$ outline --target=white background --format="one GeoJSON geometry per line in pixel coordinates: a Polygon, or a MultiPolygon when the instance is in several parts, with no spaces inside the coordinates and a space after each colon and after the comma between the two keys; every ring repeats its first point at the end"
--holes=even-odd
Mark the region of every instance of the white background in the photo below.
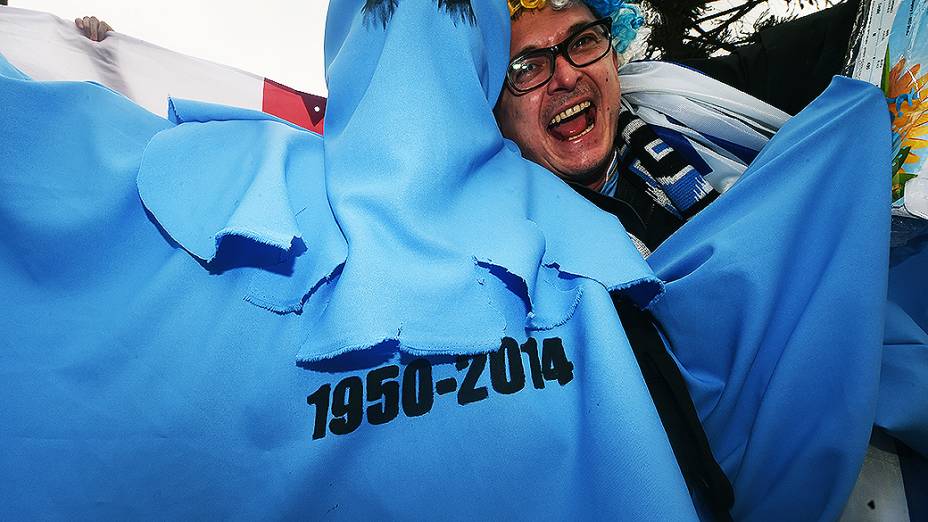
{"type": "MultiPolygon", "coordinates": [[[[271,79],[302,91],[322,95],[326,94],[323,60],[324,22],[328,0],[263,0],[259,2],[243,0],[76,0],[10,0],[10,6],[48,12],[69,20],[86,15],[94,15],[108,22],[117,31],[181,53],[236,67],[271,79]]],[[[772,1],[768,7],[779,16],[786,13],[807,14],[829,4],[833,0],[813,0],[802,6],[787,9],[784,2],[772,1]]],[[[724,10],[744,2],[740,0],[717,0],[710,3],[711,9],[724,10]]],[[[746,18],[753,20],[764,8],[759,8],[746,18]]]]}
{"type": "Polygon", "coordinates": [[[48,12],[69,20],[86,15],[94,15],[108,22],[117,31],[181,53],[233,66],[271,79],[302,91],[322,95],[326,93],[324,78],[323,53],[324,22],[328,0],[263,0],[259,2],[242,0],[205,1],[199,0],[9,0],[9,6],[48,12]]]}

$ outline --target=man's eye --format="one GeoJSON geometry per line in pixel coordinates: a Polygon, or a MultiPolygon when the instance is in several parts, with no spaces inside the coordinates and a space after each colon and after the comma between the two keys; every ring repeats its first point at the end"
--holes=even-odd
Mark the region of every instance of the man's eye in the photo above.
{"type": "Polygon", "coordinates": [[[577,37],[572,44],[572,49],[579,49],[593,45],[594,45],[600,42],[601,38],[597,33],[593,32],[585,32],[577,37]]]}
{"type": "Polygon", "coordinates": [[[542,68],[540,64],[532,61],[515,63],[511,66],[514,78],[517,82],[524,81],[529,81],[537,75],[542,68]]]}

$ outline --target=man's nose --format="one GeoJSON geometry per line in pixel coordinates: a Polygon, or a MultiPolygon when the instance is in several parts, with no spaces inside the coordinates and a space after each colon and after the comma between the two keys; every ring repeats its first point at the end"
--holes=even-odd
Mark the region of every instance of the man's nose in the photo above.
{"type": "Polygon", "coordinates": [[[560,91],[572,91],[575,87],[580,75],[580,71],[567,61],[565,57],[560,54],[556,56],[554,73],[547,86],[549,93],[554,93],[560,91]]]}

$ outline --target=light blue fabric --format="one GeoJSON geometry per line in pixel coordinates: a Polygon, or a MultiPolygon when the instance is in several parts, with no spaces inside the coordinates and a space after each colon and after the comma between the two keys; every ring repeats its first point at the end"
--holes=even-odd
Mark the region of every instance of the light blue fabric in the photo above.
{"type": "Polygon", "coordinates": [[[925,270],[928,265],[928,235],[911,239],[906,245],[892,249],[888,301],[886,311],[884,348],[876,423],[922,455],[928,457],[928,332],[928,280],[925,276],[925,270]]]}
{"type": "Polygon", "coordinates": [[[552,175],[520,159],[513,145],[501,139],[490,112],[503,81],[509,22],[503,2],[473,2],[476,26],[427,1],[400,0],[387,26],[364,20],[361,0],[332,0],[325,43],[329,93],[325,139],[256,112],[174,100],[171,122],[154,116],[105,88],[87,83],[33,83],[0,59],[0,286],[6,294],[0,313],[0,519],[371,519],[392,518],[693,520],[696,513],[609,297],[613,289],[657,313],[684,369],[714,450],[735,484],[737,518],[817,519],[838,513],[861,460],[876,407],[876,393],[886,257],[873,251],[888,238],[882,135],[856,123],[881,121],[871,92],[845,80],[774,139],[740,183],[677,233],[651,257],[668,290],[644,263],[617,222],[588,204],[552,175]],[[858,206],[810,181],[826,175],[836,184],[857,183],[863,195],[858,206]],[[826,132],[844,154],[822,154],[820,133],[826,132]]]}
{"type": "Polygon", "coordinates": [[[409,45],[433,29],[435,20],[416,11],[399,9],[385,31],[374,31],[353,2],[337,3],[327,29],[327,72],[331,94],[327,105],[325,145],[319,137],[269,123],[254,123],[257,112],[234,109],[223,115],[219,106],[174,100],[171,118],[182,125],[158,135],[148,146],[139,172],[139,192],[146,207],[174,240],[201,260],[212,261],[219,240],[228,235],[247,237],[288,252],[294,239],[307,244],[307,260],[280,259],[295,266],[313,263],[310,275],[300,268],[280,279],[273,270],[257,284],[262,305],[280,312],[300,311],[314,332],[312,341],[302,347],[300,360],[309,361],[394,340],[409,352],[484,353],[504,336],[547,330],[568,321],[581,296],[577,290],[563,288],[563,281],[587,276],[608,289],[624,292],[644,306],[661,288],[613,217],[602,214],[547,173],[505,148],[491,112],[505,66],[497,32],[509,22],[493,6],[476,18],[479,25],[465,32],[466,23],[449,19],[445,46],[409,45]],[[482,281],[487,274],[501,277],[511,287],[500,296],[482,281]],[[252,150],[230,151],[227,143],[263,143],[252,150]],[[414,77],[395,73],[415,66],[431,73],[414,77]],[[487,56],[497,58],[496,76],[489,79],[487,56]],[[514,307],[506,301],[513,292],[524,301],[514,307]],[[292,148],[306,149],[294,159],[286,155],[292,148]],[[389,110],[401,102],[403,118],[389,110]],[[287,186],[295,182],[305,184],[297,191],[287,186]],[[344,44],[336,38],[347,31],[344,44]],[[295,196],[314,200],[293,202],[295,196]]]}
{"type": "Polygon", "coordinates": [[[584,518],[694,520],[695,510],[610,299],[612,289],[646,306],[663,289],[615,219],[601,213],[551,174],[524,161],[500,136],[490,112],[502,82],[509,22],[504,3],[475,2],[475,27],[429,2],[401,1],[387,27],[364,21],[361,0],[331,2],[326,40],[329,92],[325,139],[256,112],[175,100],[167,122],[97,84],[30,82],[3,63],[0,81],[0,228],[0,285],[6,296],[0,309],[0,519],[415,519],[584,518]]]}
{"type": "Polygon", "coordinates": [[[879,90],[862,82],[836,77],[826,92],[779,131],[734,186],[658,248],[648,261],[666,284],[666,293],[651,307],[670,340],[673,353],[683,371],[714,453],[732,482],[736,495],[735,520],[837,520],[857,477],[877,407],[888,255],[889,221],[887,189],[890,142],[888,116],[879,90]],[[847,189],[855,194],[853,204],[847,204],[847,189]]]}

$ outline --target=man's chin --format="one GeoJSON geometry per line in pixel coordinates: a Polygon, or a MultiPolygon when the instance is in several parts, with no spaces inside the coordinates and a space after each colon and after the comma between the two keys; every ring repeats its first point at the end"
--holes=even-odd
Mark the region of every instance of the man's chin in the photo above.
{"type": "Polygon", "coordinates": [[[547,162],[549,169],[559,174],[563,178],[579,182],[580,180],[595,179],[601,174],[612,154],[611,140],[607,141],[605,136],[600,133],[592,133],[573,141],[551,139],[547,147],[547,162]]]}
{"type": "Polygon", "coordinates": [[[578,158],[573,158],[575,161],[554,161],[548,162],[547,167],[556,174],[563,179],[586,186],[594,185],[600,181],[605,175],[605,171],[611,158],[610,151],[607,151],[588,161],[576,161],[578,158]]]}
{"type": "Polygon", "coordinates": [[[596,168],[585,171],[577,171],[568,173],[556,172],[562,179],[588,187],[596,184],[600,182],[604,174],[603,169],[601,168],[596,168]]]}

